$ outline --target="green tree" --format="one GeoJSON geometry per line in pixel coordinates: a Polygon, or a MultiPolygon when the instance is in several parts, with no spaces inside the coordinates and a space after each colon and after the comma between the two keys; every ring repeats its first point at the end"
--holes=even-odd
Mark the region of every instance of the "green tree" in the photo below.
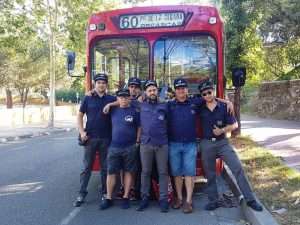
{"type": "Polygon", "coordinates": [[[256,0],[224,0],[222,6],[222,14],[225,20],[226,46],[226,73],[230,75],[232,67],[239,66],[246,66],[247,70],[249,84],[256,84],[264,79],[268,79],[268,73],[266,73],[265,52],[263,46],[263,41],[258,32],[258,29],[263,21],[264,17],[264,12],[265,6],[263,2],[256,0]]]}

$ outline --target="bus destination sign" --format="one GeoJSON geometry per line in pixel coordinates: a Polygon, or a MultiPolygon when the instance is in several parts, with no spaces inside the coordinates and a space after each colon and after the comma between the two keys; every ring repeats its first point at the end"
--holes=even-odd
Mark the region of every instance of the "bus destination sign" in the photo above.
{"type": "Polygon", "coordinates": [[[168,27],[176,27],[184,25],[185,14],[182,12],[165,12],[161,13],[153,13],[141,14],[125,15],[121,15],[119,21],[119,25],[120,29],[138,29],[168,27]]]}

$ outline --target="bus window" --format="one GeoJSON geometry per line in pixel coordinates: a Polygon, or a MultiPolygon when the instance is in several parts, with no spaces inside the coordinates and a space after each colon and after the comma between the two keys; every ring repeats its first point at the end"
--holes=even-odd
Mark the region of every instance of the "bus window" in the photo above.
{"type": "Polygon", "coordinates": [[[215,40],[211,37],[207,35],[200,35],[196,36],[174,37],[162,37],[154,44],[154,74],[157,81],[162,85],[167,85],[172,86],[175,78],[182,77],[188,81],[190,94],[198,94],[198,89],[197,91],[198,84],[201,80],[209,78],[215,82],[217,78],[217,73],[216,58],[217,60],[216,50],[217,46],[215,40]]]}
{"type": "Polygon", "coordinates": [[[108,74],[109,78],[109,92],[115,92],[119,88],[124,86],[127,82],[130,77],[138,77],[142,80],[148,79],[149,65],[149,49],[147,41],[141,38],[128,38],[124,39],[106,39],[98,41],[94,46],[91,53],[91,72],[92,76],[98,73],[103,72],[108,74]]]}

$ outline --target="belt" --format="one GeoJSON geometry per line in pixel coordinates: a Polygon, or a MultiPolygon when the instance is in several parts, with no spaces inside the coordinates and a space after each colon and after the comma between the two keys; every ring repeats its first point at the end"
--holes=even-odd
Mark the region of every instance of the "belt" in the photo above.
{"type": "Polygon", "coordinates": [[[214,142],[226,139],[224,137],[220,138],[216,138],[214,137],[212,138],[205,138],[203,139],[208,140],[214,142]]]}

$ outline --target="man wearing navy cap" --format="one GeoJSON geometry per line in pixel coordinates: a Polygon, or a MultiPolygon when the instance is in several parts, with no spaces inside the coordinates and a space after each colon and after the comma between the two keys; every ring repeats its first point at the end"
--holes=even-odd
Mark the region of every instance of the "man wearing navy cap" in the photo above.
{"type": "Polygon", "coordinates": [[[206,102],[200,109],[200,117],[203,130],[203,140],[201,140],[200,145],[202,157],[202,162],[207,180],[208,180],[207,187],[208,196],[210,201],[205,208],[207,210],[213,210],[219,207],[218,200],[218,196],[216,180],[216,167],[215,163],[216,157],[220,157],[228,166],[234,175],[241,191],[244,196],[248,206],[257,211],[262,211],[263,209],[261,205],[256,200],[252,191],[249,183],[245,175],[241,164],[234,150],[226,138],[226,133],[232,131],[238,127],[237,123],[234,117],[227,112],[225,104],[215,100],[213,83],[207,80],[203,82],[198,86],[202,97],[206,102]]]}
{"type": "MultiPolygon", "coordinates": [[[[173,204],[173,209],[178,209],[182,207],[183,213],[190,213],[193,211],[192,198],[194,184],[193,182],[193,178],[196,174],[196,159],[197,155],[196,138],[196,117],[199,112],[199,107],[206,103],[202,98],[188,98],[188,85],[186,80],[182,78],[178,78],[174,80],[175,100],[168,102],[169,110],[168,124],[169,144],[169,158],[171,173],[174,177],[177,197],[173,204]],[[186,200],[184,203],[182,194],[183,184],[183,177],[184,176],[184,180],[186,192],[186,200]]],[[[217,100],[226,103],[228,111],[233,111],[233,107],[231,103],[222,99],[217,100]]]]}
{"type": "Polygon", "coordinates": [[[113,205],[112,199],[112,195],[113,191],[116,181],[116,174],[119,174],[121,170],[124,172],[124,193],[122,201],[122,208],[126,209],[130,207],[129,198],[129,193],[131,186],[134,174],[137,170],[136,154],[136,148],[135,146],[137,142],[140,142],[140,122],[139,111],[134,107],[130,105],[130,94],[128,89],[121,89],[116,93],[119,106],[113,107],[111,111],[112,127],[112,140],[109,148],[107,160],[108,173],[107,180],[107,197],[103,201],[99,208],[103,210],[108,208],[113,205]]]}
{"type": "Polygon", "coordinates": [[[128,81],[128,90],[129,88],[130,96],[131,100],[139,100],[141,97],[141,80],[139,78],[135,77],[130,77],[128,81]]]}
{"type": "MultiPolygon", "coordinates": [[[[137,101],[141,102],[143,99],[141,88],[141,81],[139,78],[135,77],[130,77],[128,81],[128,87],[130,94],[131,105],[138,107],[139,103],[138,105],[137,101]]],[[[131,200],[135,200],[139,199],[140,195],[141,172],[140,174],[141,166],[139,152],[139,146],[137,146],[137,158],[138,170],[133,179],[132,187],[130,191],[130,198],[131,200]]]]}
{"type": "Polygon", "coordinates": [[[94,90],[89,96],[85,96],[81,104],[78,115],[77,120],[79,132],[82,140],[88,142],[84,147],[83,169],[80,175],[80,186],[79,195],[74,203],[74,206],[79,207],[83,203],[85,198],[87,194],[87,188],[90,177],[93,164],[97,150],[100,154],[101,174],[101,196],[106,195],[106,163],[107,149],[111,139],[111,119],[109,115],[106,115],[102,112],[105,105],[115,101],[115,97],[106,94],[108,78],[106,74],[98,74],[93,77],[94,83],[94,90]],[[87,118],[86,124],[84,129],[83,122],[83,118],[85,114],[87,118]]]}
{"type": "Polygon", "coordinates": [[[154,159],[156,162],[159,179],[159,189],[160,193],[159,202],[161,212],[168,212],[169,205],[168,204],[168,146],[167,123],[167,118],[168,108],[166,103],[159,102],[158,97],[158,92],[157,83],[153,80],[148,80],[145,84],[145,91],[146,97],[145,101],[140,104],[140,116],[142,133],[141,131],[141,141],[140,152],[142,168],[141,183],[141,194],[142,199],[137,210],[142,211],[148,207],[151,182],[151,177],[153,161],[154,159]]]}
{"type": "Polygon", "coordinates": [[[169,158],[171,175],[174,176],[177,197],[172,207],[175,209],[179,209],[183,206],[183,213],[191,213],[193,209],[192,204],[192,197],[194,184],[193,183],[193,178],[196,174],[196,158],[197,154],[196,137],[196,115],[197,107],[204,103],[201,98],[189,98],[188,95],[187,80],[180,78],[174,80],[175,100],[173,100],[168,103],[169,109],[168,121],[169,147],[169,158]],[[182,196],[183,181],[182,176],[184,176],[184,180],[186,192],[186,200],[183,205],[183,195],[182,196]]]}

